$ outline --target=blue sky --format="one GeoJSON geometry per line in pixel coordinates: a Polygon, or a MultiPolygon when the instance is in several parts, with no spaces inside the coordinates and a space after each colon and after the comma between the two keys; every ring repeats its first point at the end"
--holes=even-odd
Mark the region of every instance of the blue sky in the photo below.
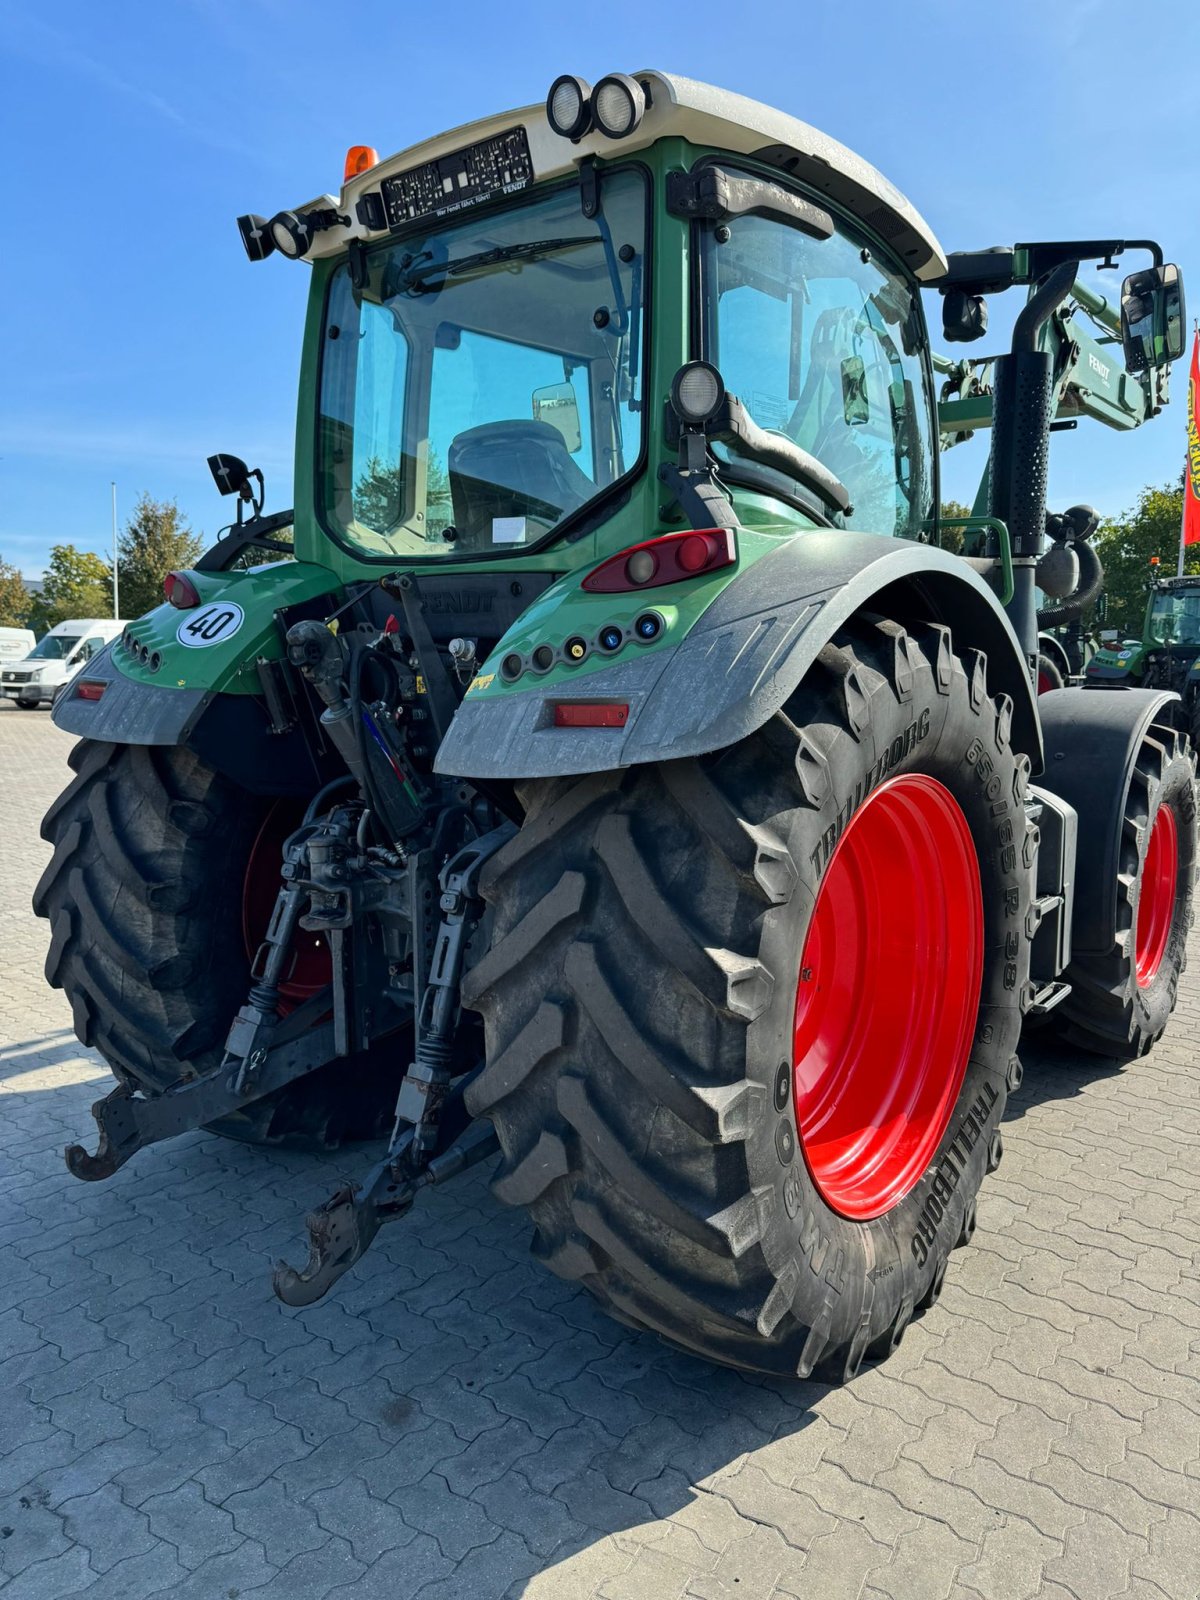
{"type": "MultiPolygon", "coordinates": [[[[211,536],[225,519],[203,463],[214,449],[231,449],[266,470],[269,508],[290,505],[294,399],[307,270],[278,260],[250,268],[233,225],[239,211],[272,212],[338,186],[346,145],[369,142],[385,154],[479,114],[541,99],[554,75],[656,66],[715,82],[784,108],[855,147],[909,195],[950,250],[1039,238],[1156,235],[1189,277],[1193,307],[1200,310],[1200,128],[1195,67],[1200,58],[1200,9],[1183,1],[1140,9],[1123,0],[1012,0],[1004,9],[927,0],[732,8],[698,0],[684,10],[645,4],[410,5],[363,0],[350,7],[288,0],[179,0],[55,5],[0,0],[0,135],[5,156],[4,382],[0,392],[0,555],[36,576],[55,540],[105,552],[109,542],[109,480],[117,481],[122,521],[138,492],[177,497],[196,528],[211,536]]],[[[1114,513],[1183,465],[1185,383],[1178,367],[1173,406],[1155,423],[1128,437],[1089,424],[1054,439],[1050,494],[1056,506],[1087,499],[1114,513]]],[[[950,457],[945,492],[968,496],[985,448],[979,441],[950,457]]]]}

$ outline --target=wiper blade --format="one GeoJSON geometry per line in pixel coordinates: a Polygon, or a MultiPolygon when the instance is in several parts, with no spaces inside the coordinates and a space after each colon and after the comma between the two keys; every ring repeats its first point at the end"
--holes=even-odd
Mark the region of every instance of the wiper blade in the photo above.
{"type": "Polygon", "coordinates": [[[515,260],[525,260],[599,242],[595,235],[563,237],[521,242],[499,246],[448,262],[430,262],[405,273],[405,286],[420,289],[428,278],[440,275],[455,277],[480,269],[515,260]]]}

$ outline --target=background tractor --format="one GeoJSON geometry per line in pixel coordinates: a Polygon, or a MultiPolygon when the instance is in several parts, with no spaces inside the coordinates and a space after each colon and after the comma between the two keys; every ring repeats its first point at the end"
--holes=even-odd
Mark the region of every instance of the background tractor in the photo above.
{"type": "Polygon", "coordinates": [[[843,1379],[896,1346],[975,1226],[978,1187],[997,1162],[1023,1022],[1037,1016],[1105,1055],[1136,1059],[1166,1027],[1184,957],[1196,857],[1194,760],[1170,689],[1035,696],[1038,583],[1074,592],[1088,516],[1045,512],[1048,435],[1066,406],[1124,427],[1158,409],[1183,333],[1182,284],[1155,244],[1114,239],[1038,243],[947,257],[916,210],[864,160],[786,114],[682,78],[650,72],[555,81],[545,105],[493,116],[385,160],[355,147],[339,194],[238,224],[249,257],[305,260],[313,274],[300,377],[294,509],[263,516],[261,477],[227,454],[210,463],[239,520],[74,686],[54,717],[79,736],[73,782],[45,819],[54,854],[35,898],[52,931],[47,971],[119,1081],[96,1109],[99,1148],[66,1152],[78,1177],[106,1178],[142,1146],[199,1124],[266,1144],[387,1134],[386,1154],[309,1217],[309,1262],[276,1268],[275,1291],[293,1306],[318,1298],[420,1191],[499,1151],[496,1194],[530,1213],[536,1254],[627,1322],[722,1363],[843,1379]],[[985,505],[966,522],[965,558],[940,547],[937,397],[920,290],[940,289],[945,337],[970,340],[986,327],[986,295],[1025,289],[1010,352],[963,380],[992,431],[985,505]],[[1129,277],[1103,360],[1129,402],[1112,415],[1078,376],[1079,267],[1129,250],[1151,263],[1129,277]]]}
{"type": "Polygon", "coordinates": [[[1085,668],[1088,683],[1097,686],[1136,685],[1171,689],[1180,696],[1194,748],[1200,740],[1200,576],[1193,575],[1156,579],[1149,594],[1141,641],[1116,642],[1099,650],[1085,668]]]}

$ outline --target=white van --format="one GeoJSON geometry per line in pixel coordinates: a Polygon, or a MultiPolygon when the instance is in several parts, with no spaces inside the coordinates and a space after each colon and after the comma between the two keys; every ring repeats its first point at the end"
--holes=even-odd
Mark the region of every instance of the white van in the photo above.
{"type": "Polygon", "coordinates": [[[24,659],[35,646],[35,637],[32,631],[26,628],[0,627],[0,663],[12,663],[24,659]]]}
{"type": "Polygon", "coordinates": [[[68,619],[54,626],[17,665],[5,664],[0,672],[0,698],[12,699],[22,709],[32,709],[42,704],[52,703],[58,691],[111,640],[119,636],[127,624],[121,619],[68,619]]]}

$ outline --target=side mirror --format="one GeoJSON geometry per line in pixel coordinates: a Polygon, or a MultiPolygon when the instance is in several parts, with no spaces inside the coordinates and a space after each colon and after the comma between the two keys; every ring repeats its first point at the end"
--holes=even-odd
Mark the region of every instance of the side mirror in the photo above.
{"type": "Polygon", "coordinates": [[[534,391],[532,397],[532,412],[535,420],[550,424],[562,435],[568,454],[574,454],[580,450],[582,443],[581,423],[577,399],[573,386],[569,383],[549,385],[534,391]]]}
{"type": "Polygon", "coordinates": [[[1129,275],[1124,281],[1121,294],[1121,329],[1126,368],[1130,374],[1142,373],[1151,368],[1163,367],[1182,356],[1186,342],[1184,293],[1181,273],[1176,265],[1168,264],[1129,275]]]}
{"type": "Polygon", "coordinates": [[[986,300],[980,295],[971,294],[959,288],[951,288],[943,291],[942,315],[943,319],[943,336],[948,343],[972,342],[986,335],[988,325],[988,310],[986,300]]]}

